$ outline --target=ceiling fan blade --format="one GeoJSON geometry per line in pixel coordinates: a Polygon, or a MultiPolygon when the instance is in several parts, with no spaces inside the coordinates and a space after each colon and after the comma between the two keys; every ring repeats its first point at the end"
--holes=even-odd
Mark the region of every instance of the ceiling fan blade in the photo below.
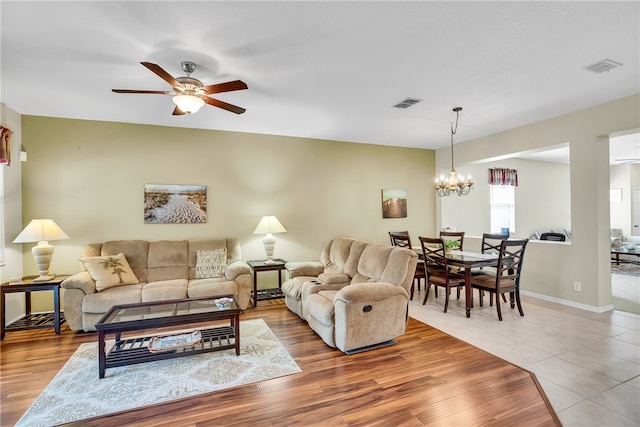
{"type": "Polygon", "coordinates": [[[208,97],[206,97],[207,103],[210,105],[218,107],[237,114],[241,114],[245,112],[247,110],[246,109],[227,103],[219,100],[208,97]]]}
{"type": "Polygon", "coordinates": [[[168,83],[173,87],[176,86],[180,86],[180,84],[177,80],[158,65],[153,63],[147,62],[141,62],[141,64],[153,72],[164,80],[168,83]]]}
{"type": "Polygon", "coordinates": [[[113,92],[118,93],[128,93],[149,94],[167,94],[172,93],[167,91],[162,91],[142,90],[138,90],[118,89],[112,89],[113,92]]]}
{"type": "Polygon", "coordinates": [[[225,92],[240,90],[246,89],[248,88],[247,84],[240,80],[235,80],[235,81],[205,86],[202,88],[209,94],[225,92]]]}
{"type": "Polygon", "coordinates": [[[173,115],[185,115],[185,113],[176,106],[173,111],[172,114],[173,115]]]}

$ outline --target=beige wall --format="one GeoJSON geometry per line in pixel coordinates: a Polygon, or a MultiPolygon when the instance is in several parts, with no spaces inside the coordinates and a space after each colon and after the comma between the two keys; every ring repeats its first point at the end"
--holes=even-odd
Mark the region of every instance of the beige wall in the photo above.
{"type": "Polygon", "coordinates": [[[485,232],[489,232],[491,223],[490,214],[490,198],[488,180],[488,169],[498,167],[518,170],[519,185],[515,190],[515,237],[529,237],[539,229],[570,229],[571,225],[570,194],[571,194],[569,165],[564,164],[516,159],[507,159],[498,161],[455,167],[464,176],[471,174],[475,182],[473,190],[469,195],[462,197],[452,196],[442,203],[441,220],[443,226],[453,226],[471,236],[480,236],[485,232]],[[470,209],[474,215],[469,214],[470,209]]]}
{"type": "MultiPolygon", "coordinates": [[[[568,114],[456,145],[456,163],[465,165],[506,158],[515,154],[570,143],[570,201],[572,240],[571,244],[541,252],[531,259],[539,263],[523,285],[524,290],[556,300],[584,308],[600,311],[611,309],[610,244],[609,233],[610,225],[608,143],[608,135],[640,129],[640,94],[632,96],[568,114]],[[556,265],[560,256],[562,268],[561,274],[549,275],[546,267],[556,265]],[[582,292],[573,291],[573,285],[576,281],[582,284],[582,292]]],[[[437,201],[437,225],[447,223],[442,213],[447,211],[448,205],[461,202],[450,198],[437,201]]],[[[447,147],[436,151],[436,171],[448,167],[450,153],[447,147]]],[[[466,212],[476,212],[486,208],[487,201],[470,199],[465,206],[466,212]]],[[[478,185],[489,185],[478,180],[478,185]]]]}
{"type": "MultiPolygon", "coordinates": [[[[115,239],[184,239],[204,237],[236,237],[240,239],[244,259],[264,259],[262,236],[251,235],[262,215],[277,215],[289,232],[278,235],[274,256],[291,260],[316,260],[324,242],[332,236],[343,235],[387,243],[389,230],[409,230],[415,235],[434,232],[435,202],[430,189],[425,189],[425,183],[430,183],[434,173],[434,151],[265,135],[24,116],[23,121],[23,142],[30,159],[23,167],[23,224],[36,217],[53,218],[72,239],[51,243],[57,246],[51,272],[59,273],[79,271],[78,257],[85,243],[115,239]],[[206,224],[143,224],[143,188],[145,183],[164,184],[199,184],[208,186],[208,220],[206,224]],[[404,219],[381,219],[381,188],[405,188],[408,195],[408,217],[404,219]]],[[[35,264],[25,244],[24,269],[26,273],[35,273],[35,264]]]]}

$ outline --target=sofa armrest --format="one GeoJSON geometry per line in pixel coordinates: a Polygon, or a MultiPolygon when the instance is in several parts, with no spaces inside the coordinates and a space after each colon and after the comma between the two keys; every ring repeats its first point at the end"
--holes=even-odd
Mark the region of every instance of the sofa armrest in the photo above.
{"type": "Polygon", "coordinates": [[[243,274],[250,274],[251,270],[249,266],[246,262],[240,261],[235,261],[228,265],[225,273],[225,277],[230,280],[235,280],[239,276],[243,274]]]}
{"type": "Polygon", "coordinates": [[[347,286],[341,289],[336,295],[334,301],[340,300],[345,303],[355,303],[364,302],[381,301],[398,295],[406,297],[407,301],[409,300],[409,296],[407,292],[403,287],[386,282],[375,282],[373,283],[360,283],[347,286]]]}
{"type": "Polygon", "coordinates": [[[87,271],[83,272],[77,273],[71,276],[66,279],[61,283],[61,287],[65,289],[78,289],[82,291],[86,294],[96,293],[96,286],[94,281],[91,277],[87,271]]]}
{"type": "Polygon", "coordinates": [[[289,274],[289,278],[293,278],[301,276],[309,276],[316,277],[320,275],[324,270],[324,266],[321,262],[317,261],[309,261],[305,262],[288,262],[284,265],[289,274]]]}

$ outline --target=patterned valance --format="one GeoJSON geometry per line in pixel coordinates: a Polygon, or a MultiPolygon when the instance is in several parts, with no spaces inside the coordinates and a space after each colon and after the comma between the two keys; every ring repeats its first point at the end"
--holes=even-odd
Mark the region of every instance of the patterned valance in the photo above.
{"type": "Polygon", "coordinates": [[[0,126],[0,164],[10,165],[11,161],[10,150],[10,144],[9,140],[12,133],[10,129],[0,126]]]}
{"type": "Polygon", "coordinates": [[[511,169],[497,168],[489,169],[489,185],[503,185],[518,186],[518,181],[517,170],[511,169]]]}

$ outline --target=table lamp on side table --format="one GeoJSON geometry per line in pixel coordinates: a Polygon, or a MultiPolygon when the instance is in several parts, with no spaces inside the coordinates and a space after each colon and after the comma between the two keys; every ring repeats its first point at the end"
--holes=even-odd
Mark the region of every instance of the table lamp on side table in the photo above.
{"type": "Polygon", "coordinates": [[[286,229],[275,216],[264,216],[260,221],[253,233],[254,234],[266,234],[263,239],[263,243],[267,257],[266,264],[274,263],[273,258],[273,253],[276,241],[275,237],[271,234],[276,233],[283,233],[287,231],[286,229]]]}
{"type": "Polygon", "coordinates": [[[23,243],[38,242],[38,244],[32,247],[32,253],[37,264],[40,276],[34,279],[34,282],[51,280],[54,277],[48,275],[50,265],[55,248],[47,243],[51,240],[58,240],[69,239],[69,237],[52,219],[33,219],[13,241],[13,243],[23,243]]]}

